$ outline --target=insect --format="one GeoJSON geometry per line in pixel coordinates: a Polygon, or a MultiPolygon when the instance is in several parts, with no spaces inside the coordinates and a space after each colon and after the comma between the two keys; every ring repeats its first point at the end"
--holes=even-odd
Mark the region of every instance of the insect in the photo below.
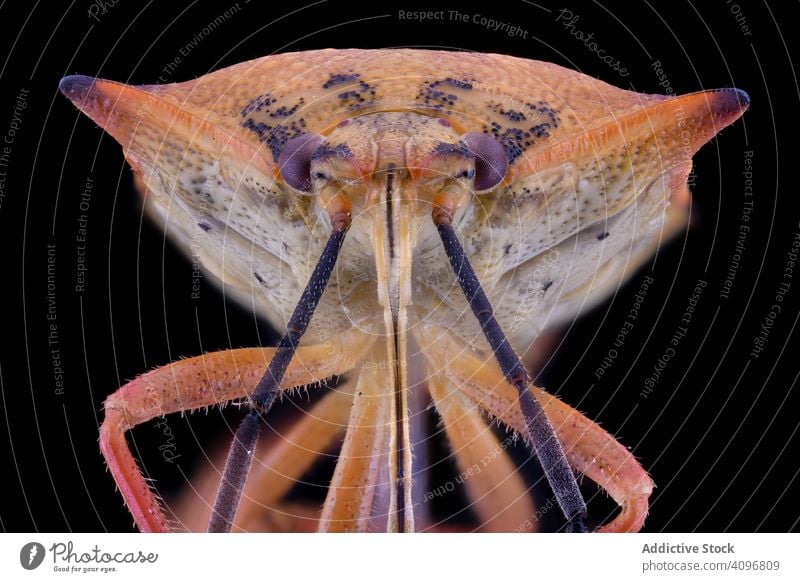
{"type": "Polygon", "coordinates": [[[686,221],[690,159],[701,146],[742,114],[750,102],[743,90],[725,89],[673,97],[632,93],[553,64],[499,55],[405,50],[323,50],[271,56],[235,65],[182,84],[134,86],[77,75],[61,80],[63,94],[117,140],[145,189],[146,204],[160,214],[177,244],[198,251],[203,267],[284,333],[278,346],[211,353],[157,368],[124,385],[106,400],[100,448],[127,507],[141,531],[168,531],[171,524],[128,449],[125,431],[158,416],[243,398],[247,409],[231,446],[208,524],[209,531],[227,531],[256,504],[276,502],[346,425],[346,432],[325,502],[317,518],[319,531],[415,530],[415,459],[409,431],[409,377],[423,377],[412,389],[427,391],[441,419],[461,471],[496,450],[496,459],[466,479],[467,492],[481,518],[501,517],[497,530],[530,518],[532,506],[524,483],[487,424],[487,417],[515,430],[533,448],[570,531],[585,531],[586,506],[575,480],[575,471],[598,483],[621,508],[599,531],[637,531],[643,526],[653,483],[631,452],[593,422],[533,384],[518,356],[544,329],[567,320],[606,297],[686,221]],[[337,376],[345,379],[292,428],[293,439],[257,449],[266,414],[282,392],[337,376]]]}

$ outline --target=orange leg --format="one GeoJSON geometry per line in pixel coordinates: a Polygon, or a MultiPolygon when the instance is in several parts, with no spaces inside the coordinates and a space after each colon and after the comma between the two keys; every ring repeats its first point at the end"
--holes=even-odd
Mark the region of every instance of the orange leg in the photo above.
{"type": "MultiPolygon", "coordinates": [[[[147,373],[130,382],[111,395],[105,402],[105,418],[100,431],[100,447],[115,481],[139,529],[144,532],[170,532],[170,526],[158,501],[139,470],[126,442],[124,432],[157,416],[214,405],[247,396],[261,377],[274,352],[275,348],[253,348],[224,351],[182,360],[147,373]]],[[[373,342],[372,338],[353,329],[325,343],[299,348],[288,368],[280,388],[285,389],[313,383],[334,375],[344,373],[356,365],[373,342]]]]}
{"type": "Polygon", "coordinates": [[[535,512],[534,503],[523,478],[505,450],[505,445],[498,440],[481,415],[477,407],[466,394],[451,386],[444,375],[432,374],[428,378],[428,388],[443,423],[460,471],[460,475],[472,504],[471,506],[481,521],[480,530],[490,532],[506,532],[518,530],[526,521],[530,522],[535,512]]]}
{"type": "MultiPolygon", "coordinates": [[[[346,429],[352,404],[355,378],[350,378],[326,392],[311,408],[270,423],[272,427],[259,440],[256,450],[256,455],[241,501],[232,531],[297,532],[316,531],[320,515],[318,503],[302,504],[284,501],[284,497],[316,461],[332,449],[346,429]]],[[[198,468],[191,478],[191,487],[180,494],[170,508],[185,531],[204,531],[208,522],[230,443],[229,442],[208,452],[209,463],[198,468]]]]}
{"type": "Polygon", "coordinates": [[[383,468],[389,465],[390,452],[390,433],[392,422],[392,406],[394,394],[389,383],[390,378],[385,367],[389,363],[384,346],[378,341],[368,356],[359,375],[346,435],[320,519],[319,531],[338,532],[368,531],[373,503],[383,468]]]}
{"type": "MultiPolygon", "coordinates": [[[[556,398],[532,385],[531,390],[544,409],[554,428],[572,467],[602,487],[622,508],[614,520],[600,528],[601,532],[640,531],[647,514],[649,497],[654,486],[653,482],[631,453],[612,436],[598,425],[556,398]]],[[[515,388],[507,383],[493,358],[481,358],[474,352],[462,346],[449,333],[439,330],[417,327],[417,335],[421,350],[437,369],[442,370],[450,382],[484,410],[521,434],[525,434],[525,426],[515,388]]]]}
{"type": "MultiPolygon", "coordinates": [[[[353,400],[355,378],[351,378],[327,394],[298,420],[283,435],[274,435],[266,446],[262,448],[265,452],[254,465],[249,485],[246,489],[240,506],[238,519],[243,529],[253,529],[246,526],[248,522],[257,523],[264,511],[273,509],[320,456],[324,454],[347,427],[353,400]]],[[[313,517],[313,526],[317,525],[319,518],[318,514],[313,517]]]]}

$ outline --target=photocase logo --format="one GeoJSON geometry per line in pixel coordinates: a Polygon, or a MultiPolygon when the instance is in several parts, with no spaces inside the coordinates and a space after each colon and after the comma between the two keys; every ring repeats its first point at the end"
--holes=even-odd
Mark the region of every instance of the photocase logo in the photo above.
{"type": "Polygon", "coordinates": [[[20,552],[20,562],[22,567],[27,570],[33,570],[40,566],[45,557],[45,549],[43,545],[37,542],[29,542],[23,546],[20,552]]]}

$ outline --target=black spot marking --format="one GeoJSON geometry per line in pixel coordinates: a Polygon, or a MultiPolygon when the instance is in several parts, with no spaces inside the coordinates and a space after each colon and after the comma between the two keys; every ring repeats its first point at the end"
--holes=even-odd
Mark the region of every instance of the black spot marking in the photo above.
{"type": "Polygon", "coordinates": [[[518,123],[526,120],[527,118],[523,112],[512,109],[505,110],[500,102],[489,102],[486,107],[491,111],[514,123],[518,123]]]}
{"type": "Polygon", "coordinates": [[[546,117],[546,122],[553,128],[558,128],[560,121],[556,110],[551,107],[544,101],[538,101],[536,104],[526,103],[526,106],[530,111],[535,112],[542,116],[546,117]]]}
{"type": "Polygon", "coordinates": [[[510,121],[514,122],[518,122],[525,121],[526,119],[525,115],[521,112],[514,110],[505,110],[500,113],[510,121]]]}
{"type": "Polygon", "coordinates": [[[256,280],[262,285],[266,284],[264,280],[258,272],[253,272],[253,274],[256,280]]]}
{"type": "Polygon", "coordinates": [[[598,235],[597,236],[597,240],[601,241],[605,239],[609,236],[610,233],[608,232],[604,232],[598,235]]]}
{"type": "Polygon", "coordinates": [[[550,125],[546,123],[542,123],[534,126],[530,128],[530,132],[532,133],[534,137],[539,138],[544,138],[549,137],[549,133],[550,125]]]}
{"type": "Polygon", "coordinates": [[[260,141],[269,147],[273,155],[274,161],[278,161],[280,153],[288,140],[306,133],[306,123],[304,117],[294,119],[295,114],[306,104],[302,96],[292,104],[283,103],[277,107],[272,107],[280,100],[270,94],[265,94],[254,98],[241,110],[240,114],[243,119],[242,126],[254,132],[260,141]],[[285,120],[277,123],[273,121],[278,119],[285,120]],[[288,117],[293,119],[289,122],[288,117]]]}
{"type": "Polygon", "coordinates": [[[512,250],[513,244],[511,243],[509,243],[504,246],[504,254],[506,255],[510,254],[511,248],[512,250]]]}
{"type": "Polygon", "coordinates": [[[263,122],[256,122],[251,118],[247,118],[242,125],[257,134],[259,140],[267,145],[270,149],[273,155],[274,160],[277,164],[281,152],[288,140],[301,135],[305,133],[305,122],[302,118],[287,125],[280,124],[272,126],[263,122]]]}
{"type": "Polygon", "coordinates": [[[469,81],[453,79],[454,78],[447,78],[425,83],[421,86],[415,100],[422,102],[425,106],[436,109],[443,109],[445,106],[452,107],[459,97],[451,91],[454,89],[467,91],[473,88],[469,81]]]}
{"type": "Polygon", "coordinates": [[[212,228],[212,226],[206,222],[202,221],[198,222],[198,224],[199,229],[200,228],[205,232],[209,232],[212,228]]]}
{"type": "Polygon", "coordinates": [[[500,102],[489,102],[486,107],[492,112],[508,121],[509,125],[504,125],[496,120],[485,126],[483,132],[491,135],[504,146],[508,157],[508,163],[511,164],[540,139],[550,137],[550,130],[558,127],[559,120],[556,111],[550,107],[544,101],[540,101],[535,104],[525,103],[528,113],[512,109],[504,109],[500,102]],[[526,121],[540,121],[534,125],[528,128],[518,126],[526,121]]]}
{"type": "Polygon", "coordinates": [[[448,77],[441,80],[432,82],[430,85],[432,87],[437,87],[441,85],[448,85],[459,89],[466,90],[470,90],[474,87],[471,82],[466,80],[455,79],[448,77]]]}
{"type": "Polygon", "coordinates": [[[353,156],[352,152],[346,144],[339,144],[332,146],[326,143],[323,143],[314,154],[311,159],[314,160],[319,161],[334,157],[341,159],[349,158],[353,156]]]}
{"type": "MultiPolygon", "coordinates": [[[[337,95],[338,99],[342,102],[342,105],[348,107],[349,110],[354,110],[366,107],[375,100],[376,91],[374,86],[360,79],[357,83],[347,90],[342,92],[337,95]]],[[[354,81],[359,77],[357,75],[351,79],[347,79],[347,81],[354,81]]],[[[334,83],[334,85],[346,82],[344,79],[341,83],[334,83]]]]}
{"type": "Polygon", "coordinates": [[[462,142],[453,143],[439,142],[434,148],[433,153],[439,155],[449,155],[453,154],[463,156],[469,159],[473,159],[475,157],[473,152],[462,142]]]}
{"type": "Polygon", "coordinates": [[[509,164],[513,164],[515,160],[523,154],[526,149],[534,143],[530,132],[522,129],[513,127],[505,128],[496,122],[492,122],[490,126],[484,128],[484,133],[489,134],[503,146],[506,152],[509,164]]]}
{"type": "Polygon", "coordinates": [[[305,102],[302,96],[292,107],[282,106],[269,113],[269,117],[276,118],[289,117],[293,115],[297,112],[299,108],[303,106],[305,102]]]}
{"type": "Polygon", "coordinates": [[[329,80],[325,82],[322,86],[323,89],[327,89],[335,86],[354,81],[360,78],[360,74],[356,73],[352,73],[348,74],[331,74],[329,80]]]}
{"type": "Polygon", "coordinates": [[[551,280],[549,281],[548,281],[542,285],[542,291],[545,292],[553,285],[553,281],[551,280]]]}
{"type": "Polygon", "coordinates": [[[254,112],[259,112],[277,101],[268,93],[253,98],[241,111],[240,114],[242,117],[246,117],[254,112]]]}

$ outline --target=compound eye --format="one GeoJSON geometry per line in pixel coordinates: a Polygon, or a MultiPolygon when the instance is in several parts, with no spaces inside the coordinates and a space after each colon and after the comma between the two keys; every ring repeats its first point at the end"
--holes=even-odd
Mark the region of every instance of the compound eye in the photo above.
{"type": "Polygon", "coordinates": [[[280,153],[278,163],[280,173],[284,181],[293,189],[303,192],[310,192],[312,188],[311,179],[311,161],[314,154],[319,148],[322,143],[320,136],[313,134],[303,134],[289,140],[280,153]]]}
{"type": "Polygon", "coordinates": [[[479,192],[490,190],[500,183],[504,177],[508,166],[508,158],[504,147],[489,135],[476,132],[464,134],[462,141],[475,156],[475,168],[474,189],[479,192]]]}

